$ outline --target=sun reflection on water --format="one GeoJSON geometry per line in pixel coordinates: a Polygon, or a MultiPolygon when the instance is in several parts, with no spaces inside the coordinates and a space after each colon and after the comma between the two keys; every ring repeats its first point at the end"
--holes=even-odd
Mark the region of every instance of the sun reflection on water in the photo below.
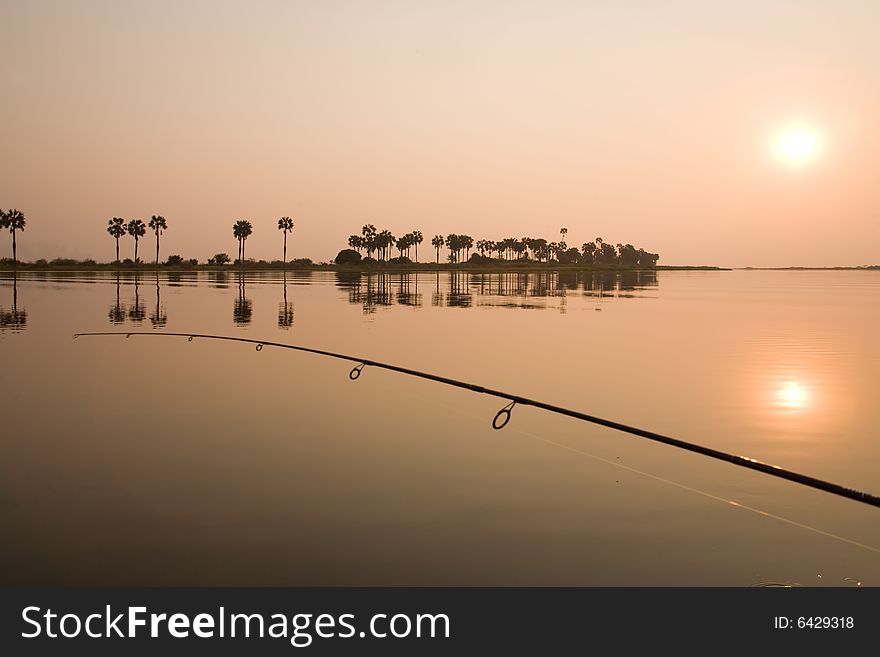
{"type": "Polygon", "coordinates": [[[809,405],[810,399],[810,394],[806,387],[798,381],[785,381],[777,392],[777,403],[784,408],[793,409],[804,409],[809,405]]]}

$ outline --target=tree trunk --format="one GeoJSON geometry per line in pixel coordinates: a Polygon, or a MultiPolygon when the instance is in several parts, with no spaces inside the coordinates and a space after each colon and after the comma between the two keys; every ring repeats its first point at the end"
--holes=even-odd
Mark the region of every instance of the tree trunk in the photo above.
{"type": "Polygon", "coordinates": [[[135,236],[135,240],[134,261],[135,265],[137,264],[138,260],[138,238],[139,237],[135,236]]]}
{"type": "Polygon", "coordinates": [[[283,252],[283,257],[284,263],[286,266],[286,232],[285,230],[283,241],[284,241],[283,252]]]}
{"type": "Polygon", "coordinates": [[[16,236],[16,232],[14,228],[11,232],[12,232],[13,244],[13,256],[14,266],[17,265],[17,251],[16,236]]]}
{"type": "Polygon", "coordinates": [[[116,260],[117,266],[119,263],[119,239],[120,238],[116,237],[116,260]]]}
{"type": "Polygon", "coordinates": [[[156,264],[158,267],[159,261],[159,236],[157,232],[156,239],[156,264]]]}

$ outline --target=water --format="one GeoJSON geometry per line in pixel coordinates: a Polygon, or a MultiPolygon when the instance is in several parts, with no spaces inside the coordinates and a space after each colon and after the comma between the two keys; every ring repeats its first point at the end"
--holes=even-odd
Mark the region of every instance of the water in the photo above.
{"type": "Polygon", "coordinates": [[[0,403],[3,584],[466,585],[753,585],[767,582],[840,586],[880,584],[880,515],[877,509],[661,445],[530,408],[517,407],[503,432],[489,425],[504,401],[372,368],[351,383],[348,363],[305,354],[237,344],[172,338],[70,338],[75,331],[138,330],[239,335],[340,351],[507,390],[755,458],[880,494],[880,414],[875,395],[880,383],[880,272],[739,272],[603,275],[564,273],[379,275],[291,273],[74,274],[36,273],[0,277],[0,345],[4,384],[0,403]]]}

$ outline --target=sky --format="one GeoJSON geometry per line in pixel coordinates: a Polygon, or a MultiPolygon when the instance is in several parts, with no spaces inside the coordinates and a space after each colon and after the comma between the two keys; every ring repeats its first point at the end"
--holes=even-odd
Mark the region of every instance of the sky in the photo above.
{"type": "MultiPolygon", "coordinates": [[[[115,243],[105,230],[109,217],[142,218],[161,213],[169,222],[162,253],[204,259],[218,252],[236,253],[232,223],[245,218],[255,226],[247,247],[250,258],[281,259],[280,216],[295,219],[287,256],[329,261],[366,222],[398,235],[418,229],[427,237],[419,256],[428,259],[432,234],[465,233],[479,239],[531,236],[555,240],[564,226],[571,246],[599,237],[660,253],[660,264],[712,264],[724,266],[855,265],[880,263],[880,4],[874,0],[593,2],[491,0],[391,1],[88,1],[0,0],[4,47],[0,63],[0,208],[18,207],[29,223],[17,243],[21,259],[65,257],[113,260],[115,243]],[[822,146],[808,162],[792,164],[773,151],[780,132],[794,125],[808,126],[822,146]]],[[[9,235],[2,235],[0,249],[11,251],[9,235]]]]}

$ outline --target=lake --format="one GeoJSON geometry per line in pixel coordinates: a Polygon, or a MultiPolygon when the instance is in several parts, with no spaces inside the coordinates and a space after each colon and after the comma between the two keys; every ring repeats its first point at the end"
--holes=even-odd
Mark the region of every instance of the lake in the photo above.
{"type": "Polygon", "coordinates": [[[508,427],[496,432],[490,422],[505,401],[368,366],[357,381],[349,380],[350,363],[297,352],[229,342],[143,337],[71,338],[76,331],[136,331],[203,333],[249,337],[347,353],[496,388],[751,457],[869,492],[880,494],[880,340],[880,271],[733,271],[361,274],[200,272],[40,273],[0,274],[0,354],[2,358],[2,552],[4,585],[556,585],[651,586],[787,584],[845,586],[880,584],[880,510],[681,450],[529,407],[515,407],[508,427]]]}

